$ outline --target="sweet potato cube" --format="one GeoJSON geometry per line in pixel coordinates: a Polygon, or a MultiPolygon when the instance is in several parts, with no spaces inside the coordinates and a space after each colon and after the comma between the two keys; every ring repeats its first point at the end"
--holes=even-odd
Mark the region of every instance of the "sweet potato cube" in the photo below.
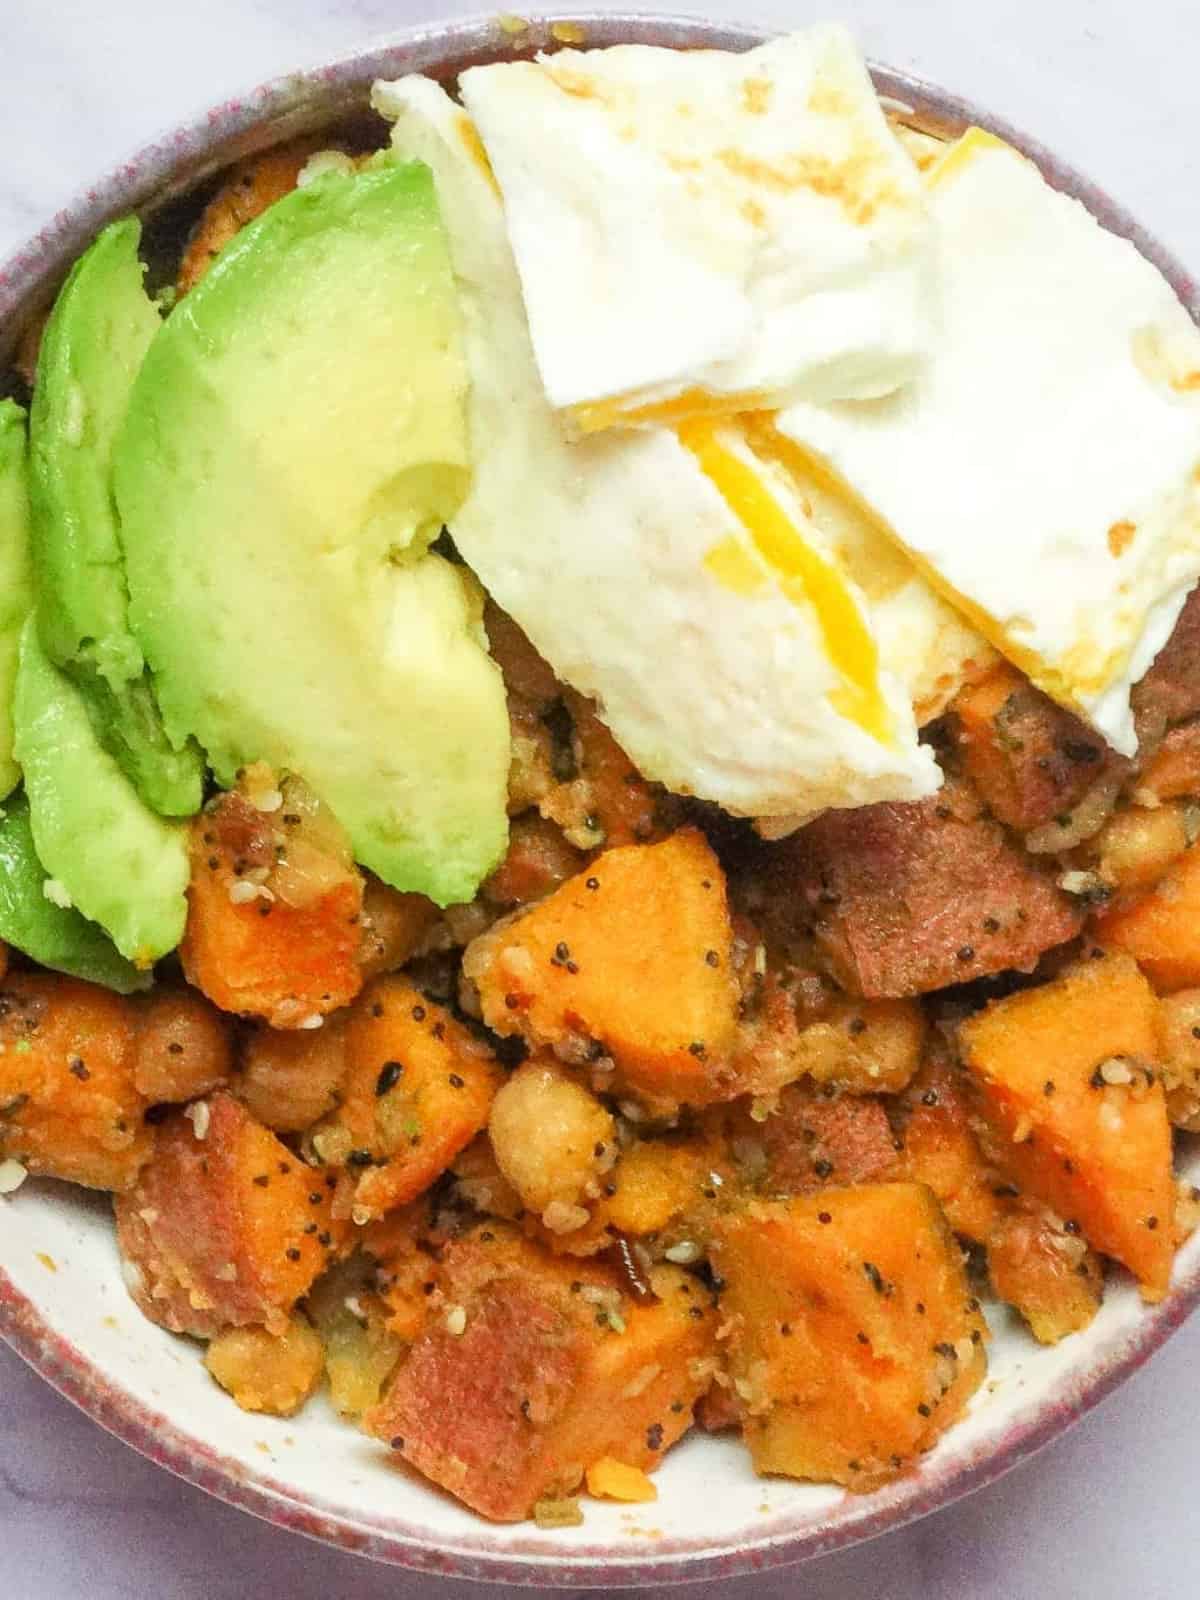
{"type": "Polygon", "coordinates": [[[911,996],[1009,969],[1032,970],[1045,951],[1074,937],[1081,928],[1082,914],[1048,874],[980,811],[978,799],[965,784],[947,782],[942,791],[926,800],[828,812],[767,853],[763,873],[784,922],[812,928],[831,968],[846,989],[870,998],[911,996]]]}
{"type": "Polygon", "coordinates": [[[154,1158],[143,1168],[136,1187],[116,1201],[118,1237],[130,1293],[147,1318],[171,1330],[210,1339],[228,1326],[263,1325],[273,1334],[285,1331],[293,1307],[324,1267],[337,1235],[330,1216],[330,1192],[320,1172],[306,1166],[236,1100],[223,1093],[170,1116],[159,1129],[154,1158]]]}
{"type": "Polygon", "coordinates": [[[129,1189],[153,1150],[153,1133],[142,1121],[148,1103],[135,1084],[134,1010],[131,1002],[107,990],[76,979],[41,973],[10,973],[0,992],[0,1158],[17,1158],[31,1173],[52,1176],[97,1189],[129,1189]]]}
{"type": "Polygon", "coordinates": [[[1150,893],[1130,905],[1118,908],[1097,920],[1096,935],[1106,945],[1124,951],[1131,955],[1161,993],[1200,985],[1200,848],[1193,846],[1178,859],[1150,893]]]}
{"type": "Polygon", "coordinates": [[[724,874],[700,831],[686,827],[659,844],[610,850],[526,914],[491,931],[468,949],[465,968],[478,985],[485,1021],[500,1034],[522,1033],[533,1045],[579,1049],[581,1059],[606,1054],[614,1060],[621,1083],[646,1099],[703,1103],[723,1097],[720,1067],[735,1030],[736,987],[731,967],[732,937],[724,874]]]}
{"type": "Polygon", "coordinates": [[[1161,801],[1179,797],[1200,795],[1200,724],[1190,723],[1171,730],[1139,776],[1137,786],[1138,792],[1149,791],[1161,801]]]}
{"type": "Polygon", "coordinates": [[[205,1355],[205,1365],[216,1381],[231,1395],[237,1405],[245,1411],[286,1417],[296,1414],[319,1385],[324,1369],[324,1353],[320,1338],[304,1318],[295,1315],[278,1335],[256,1326],[230,1328],[211,1342],[205,1355]]]}
{"type": "Polygon", "coordinates": [[[754,1202],[719,1222],[713,1263],[726,1283],[721,1309],[736,1320],[728,1354],[742,1410],[744,1435],[757,1471],[843,1484],[867,1491],[897,1475],[954,1423],[985,1374],[984,1322],[967,1283],[960,1252],[930,1191],[920,1185],[902,1183],[833,1188],[785,1202],[754,1202]]]}
{"type": "Polygon", "coordinates": [[[999,820],[1022,833],[1038,827],[1071,810],[1096,778],[1108,754],[1103,739],[1037,689],[1014,667],[1001,661],[983,678],[965,688],[953,703],[966,772],[982,799],[999,820]]]}
{"type": "Polygon", "coordinates": [[[260,1017],[279,1029],[304,1026],[354,999],[362,983],[359,958],[363,879],[327,840],[320,811],[288,796],[283,810],[263,812],[239,791],[226,794],[192,823],[188,920],[180,953],[188,980],[223,1010],[260,1017]]]}
{"type": "Polygon", "coordinates": [[[324,1160],[347,1169],[352,1180],[352,1208],[355,1222],[366,1223],[416,1198],[445,1170],[485,1124],[502,1075],[488,1047],[401,975],[377,978],[362,995],[347,1019],[345,1045],[346,1070],[339,1107],[314,1136],[314,1147],[324,1160]]]}
{"type": "Polygon", "coordinates": [[[622,1294],[614,1273],[597,1263],[554,1260],[498,1223],[449,1244],[439,1269],[439,1308],[365,1425],[422,1472],[482,1515],[501,1522],[528,1517],[537,1501],[575,1492],[588,1468],[607,1456],[645,1472],[691,1425],[693,1405],[708,1383],[718,1318],[702,1285],[674,1267],[654,1269],[655,1304],[634,1304],[622,1294]]]}
{"type": "Polygon", "coordinates": [[[1080,1229],[1095,1248],[1122,1262],[1139,1281],[1147,1298],[1160,1298],[1168,1284],[1173,1254],[1174,1188],[1171,1167],[1171,1137],[1162,1086],[1156,1075],[1161,1048],[1160,1019],[1154,994],[1131,959],[1116,955],[1084,962],[1054,982],[997,1001],[962,1025],[961,1050],[981,1089],[982,1107],[1006,1166],[1020,1186],[1080,1229]]]}
{"type": "Polygon", "coordinates": [[[795,1194],[827,1184],[839,1186],[879,1182],[897,1176],[897,1149],[883,1103],[878,1097],[858,1095],[827,1096],[806,1084],[792,1084],[779,1095],[776,1107],[759,1122],[753,1110],[735,1109],[730,1132],[753,1151],[761,1151],[765,1167],[761,1181],[772,1194],[795,1194]]]}
{"type": "Polygon", "coordinates": [[[911,1181],[923,1183],[933,1191],[954,1231],[984,1244],[1003,1214],[1002,1200],[996,1193],[1001,1178],[986,1158],[970,1122],[967,1084],[963,1071],[938,1052],[932,1052],[906,1094],[900,1159],[901,1174],[911,1181]]]}

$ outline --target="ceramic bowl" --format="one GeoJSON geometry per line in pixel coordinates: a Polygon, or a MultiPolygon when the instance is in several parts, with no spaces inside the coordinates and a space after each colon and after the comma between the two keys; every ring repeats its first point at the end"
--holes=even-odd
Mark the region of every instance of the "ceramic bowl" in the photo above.
{"type": "MultiPolygon", "coordinates": [[[[996,1478],[1063,1430],[1141,1364],[1187,1316],[1200,1296],[1200,1239],[1181,1252],[1170,1298],[1150,1310],[1127,1281],[1115,1276],[1100,1315],[1086,1332],[1044,1350],[995,1307],[990,1377],[967,1416],[909,1477],[867,1497],[847,1496],[836,1489],[756,1478],[733,1439],[694,1436],[670,1454],[658,1476],[659,1500],[646,1507],[587,1501],[584,1525],[566,1531],[486,1524],[417,1478],[384,1450],[340,1422],[319,1398],[293,1421],[245,1415],[217,1393],[192,1345],[144,1322],[123,1290],[108,1200],[51,1183],[31,1182],[0,1208],[0,1332],[46,1379],[103,1425],[163,1466],[228,1501],[283,1526],[384,1561],[435,1573],[521,1584],[621,1586],[729,1576],[800,1560],[892,1529],[996,1478]]],[[[676,17],[580,15],[540,22],[515,37],[495,20],[428,29],[310,72],[273,82],[164,137],[91,188],[0,269],[0,354],[51,295],[72,260],[106,221],[133,208],[161,218],[191,189],[228,161],[287,136],[364,113],[372,80],[417,71],[448,77],[471,64],[507,57],[579,35],[596,45],[635,41],[683,47],[748,48],[760,34],[676,17]]],[[[1130,237],[1165,273],[1195,315],[1194,285],[1172,258],[1087,181],[996,117],[921,82],[880,67],[878,89],[907,106],[918,125],[953,134],[972,121],[989,127],[1031,155],[1055,184],[1080,198],[1112,230],[1130,237]]]]}

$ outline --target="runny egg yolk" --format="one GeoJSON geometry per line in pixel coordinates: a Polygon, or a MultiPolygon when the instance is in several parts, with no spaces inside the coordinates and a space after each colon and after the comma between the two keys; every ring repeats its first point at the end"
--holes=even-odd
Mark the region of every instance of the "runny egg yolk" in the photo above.
{"type": "MultiPolygon", "coordinates": [[[[832,562],[809,544],[754,467],[720,440],[717,422],[696,418],[679,426],[678,437],[744,528],[760,558],[773,573],[784,595],[794,604],[811,606],[816,615],[828,660],[843,680],[829,698],[835,709],[881,743],[891,744],[894,739],[893,719],[880,689],[878,648],[845,579],[832,562]]],[[[716,546],[705,562],[711,572],[739,594],[752,592],[746,585],[747,561],[737,562],[730,552],[736,541],[727,539],[716,546]]]]}
{"type": "Polygon", "coordinates": [[[765,396],[756,393],[714,394],[702,389],[692,388],[664,400],[632,405],[633,395],[624,395],[571,407],[567,414],[578,432],[586,435],[617,426],[653,425],[674,427],[693,419],[723,416],[757,410],[765,403],[765,396]]]}

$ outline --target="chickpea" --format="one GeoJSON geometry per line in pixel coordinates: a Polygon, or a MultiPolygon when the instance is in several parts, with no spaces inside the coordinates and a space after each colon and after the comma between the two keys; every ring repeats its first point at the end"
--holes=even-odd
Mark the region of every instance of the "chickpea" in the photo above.
{"type": "Polygon", "coordinates": [[[535,1060],[524,1063],[497,1093],[489,1117],[489,1132],[498,1167],[529,1210],[539,1214],[551,1231],[569,1231],[587,1222],[586,1202],[597,1177],[611,1166],[616,1154],[615,1126],[611,1115],[588,1090],[555,1064],[535,1060]]]}
{"type": "Polygon", "coordinates": [[[320,1029],[295,1031],[274,1030],[265,1026],[255,1028],[244,1044],[241,1071],[235,1083],[235,1093],[258,1120],[278,1133],[304,1131],[334,1109],[346,1069],[343,1023],[336,1017],[328,1019],[320,1029]]]}
{"type": "Polygon", "coordinates": [[[233,1068],[229,1024],[219,1011],[193,990],[165,989],[154,992],[138,1003],[134,1051],[134,1079],[137,1090],[152,1102],[184,1103],[221,1085],[233,1068]]]}
{"type": "Polygon", "coordinates": [[[1190,989],[1177,992],[1160,1000],[1163,1034],[1162,1074],[1169,1118],[1174,1125],[1193,1132],[1200,1131],[1200,989],[1190,989]]]}
{"type": "Polygon", "coordinates": [[[1123,891],[1151,887],[1187,847],[1188,843],[1181,807],[1168,804],[1153,809],[1136,807],[1116,813],[1106,824],[1098,839],[1100,872],[1106,880],[1123,891]]]}

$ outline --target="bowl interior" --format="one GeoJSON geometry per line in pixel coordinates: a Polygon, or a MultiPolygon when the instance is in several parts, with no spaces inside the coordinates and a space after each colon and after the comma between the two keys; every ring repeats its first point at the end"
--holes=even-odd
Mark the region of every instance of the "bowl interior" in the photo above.
{"type": "MultiPolygon", "coordinates": [[[[629,1584],[719,1576],[798,1559],[893,1527],[985,1482],[1061,1430],[1148,1355],[1186,1315],[1200,1294],[1200,1240],[1181,1252],[1172,1297],[1149,1311],[1126,1280],[1116,1275],[1093,1327],[1052,1349],[1039,1348],[1005,1311],[991,1307],[991,1376],[966,1417],[911,1476],[869,1497],[849,1497],[834,1489],[755,1478],[734,1439],[693,1437],[671,1453],[658,1477],[659,1501],[646,1507],[588,1501],[582,1528],[488,1527],[339,1420],[320,1398],[292,1421],[245,1415],[217,1393],[199,1361],[199,1346],[166,1334],[142,1320],[123,1289],[108,1201],[57,1184],[32,1182],[0,1207],[0,1331],[52,1382],[130,1443],[201,1486],[274,1521],[380,1558],[443,1573],[545,1584],[629,1584]]],[[[761,35],[682,19],[588,15],[535,23],[515,36],[495,20],[426,30],[319,70],[269,84],[160,141],[82,197],[0,270],[0,356],[18,338],[23,322],[49,300],[75,255],[110,217],[136,208],[149,218],[147,238],[165,247],[193,213],[198,186],[230,160],[302,131],[368,120],[367,93],[372,80],[418,70],[448,79],[470,64],[525,54],[581,29],[589,45],[636,41],[684,47],[746,48],[761,35]]],[[[974,120],[1005,136],[1039,161],[1050,180],[1078,196],[1113,230],[1129,236],[1161,267],[1195,315],[1195,290],[1177,264],[1095,188],[1003,122],[913,79],[879,68],[877,87],[904,105],[913,124],[953,135],[974,120]]],[[[1200,1182],[1200,1160],[1185,1152],[1184,1174],[1200,1182]]]]}

